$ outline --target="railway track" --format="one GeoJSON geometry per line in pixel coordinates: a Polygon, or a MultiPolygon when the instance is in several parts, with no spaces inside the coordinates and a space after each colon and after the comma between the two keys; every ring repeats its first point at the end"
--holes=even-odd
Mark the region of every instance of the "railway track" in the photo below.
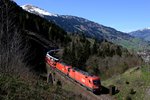
{"type": "Polygon", "coordinates": [[[64,74],[56,69],[52,68],[47,64],[46,65],[48,74],[50,73],[52,73],[50,74],[55,73],[55,76],[53,76],[52,74],[53,79],[55,77],[55,81],[58,80],[60,80],[62,85],[62,88],[69,88],[71,87],[72,92],[73,92],[78,95],[82,95],[85,99],[86,97],[86,100],[113,100],[113,98],[108,94],[104,94],[96,95],[94,94],[90,91],[89,91],[84,87],[75,81],[73,80],[69,77],[64,74]]]}

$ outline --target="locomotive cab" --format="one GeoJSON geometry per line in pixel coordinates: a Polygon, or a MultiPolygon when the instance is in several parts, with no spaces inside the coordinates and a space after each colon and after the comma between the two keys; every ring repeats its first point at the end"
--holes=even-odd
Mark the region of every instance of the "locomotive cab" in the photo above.
{"type": "Polygon", "coordinates": [[[100,78],[96,77],[98,78],[94,78],[92,81],[93,85],[93,93],[96,93],[101,91],[101,85],[100,78]]]}
{"type": "Polygon", "coordinates": [[[98,78],[97,80],[93,80],[93,84],[96,86],[100,86],[100,80],[98,78]]]}

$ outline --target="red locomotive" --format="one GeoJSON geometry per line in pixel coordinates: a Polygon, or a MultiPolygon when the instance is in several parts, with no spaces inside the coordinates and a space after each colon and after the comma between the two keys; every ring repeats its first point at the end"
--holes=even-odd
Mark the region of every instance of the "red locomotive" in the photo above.
{"type": "Polygon", "coordinates": [[[52,51],[47,52],[46,57],[46,61],[51,67],[55,68],[59,71],[60,71],[66,75],[71,78],[85,87],[89,90],[95,93],[98,92],[100,92],[101,88],[100,78],[98,76],[92,75],[88,73],[83,71],[76,68],[72,68],[72,66],[69,66],[63,63],[59,62],[59,59],[50,55],[54,50],[52,51]]]}
{"type": "Polygon", "coordinates": [[[72,68],[71,70],[70,68],[69,77],[70,77],[78,82],[84,86],[88,89],[92,91],[92,92],[96,92],[100,91],[101,86],[100,88],[101,84],[100,83],[100,78],[97,76],[95,76],[83,71],[76,68],[72,68]]]}

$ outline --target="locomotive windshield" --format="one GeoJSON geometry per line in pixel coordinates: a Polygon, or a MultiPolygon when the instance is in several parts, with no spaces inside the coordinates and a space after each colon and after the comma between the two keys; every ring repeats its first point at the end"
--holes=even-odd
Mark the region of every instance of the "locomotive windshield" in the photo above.
{"type": "Polygon", "coordinates": [[[96,85],[100,85],[100,80],[93,80],[93,84],[96,85]]]}

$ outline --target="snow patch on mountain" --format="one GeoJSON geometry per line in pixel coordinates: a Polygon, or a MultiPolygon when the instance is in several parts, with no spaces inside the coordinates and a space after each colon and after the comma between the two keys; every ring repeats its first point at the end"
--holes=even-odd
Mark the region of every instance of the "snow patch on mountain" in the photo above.
{"type": "Polygon", "coordinates": [[[150,27],[146,27],[148,28],[144,28],[136,31],[141,31],[150,30],[150,27]]]}
{"type": "Polygon", "coordinates": [[[144,29],[148,29],[149,31],[150,27],[148,27],[144,29]]]}
{"type": "Polygon", "coordinates": [[[23,9],[31,13],[34,13],[35,15],[35,13],[41,16],[44,16],[42,15],[47,16],[53,16],[57,17],[58,15],[57,14],[49,13],[49,12],[35,6],[27,4],[27,5],[20,6],[23,8],[23,9]]]}

